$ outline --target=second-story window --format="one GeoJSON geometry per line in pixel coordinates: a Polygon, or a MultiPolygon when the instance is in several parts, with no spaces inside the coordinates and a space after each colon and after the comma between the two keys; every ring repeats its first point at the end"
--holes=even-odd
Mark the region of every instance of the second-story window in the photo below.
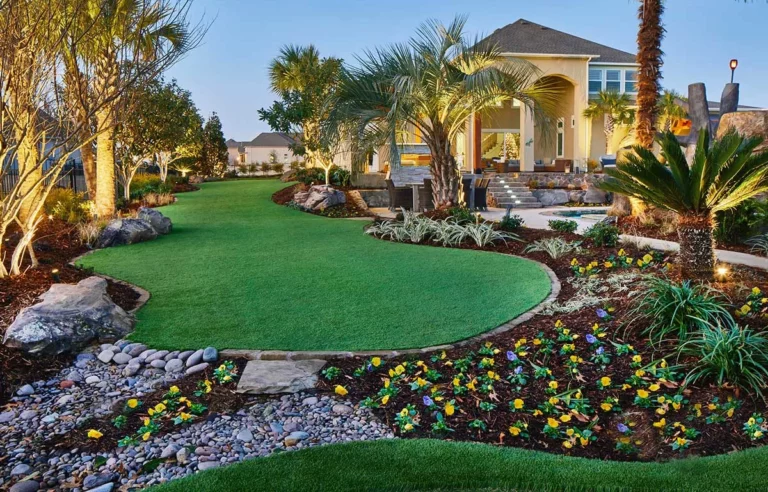
{"type": "Polygon", "coordinates": [[[621,92],[621,70],[606,70],[606,79],[605,90],[613,92],[621,92]]]}
{"type": "Polygon", "coordinates": [[[637,86],[636,88],[637,80],[637,71],[633,70],[625,70],[625,77],[624,92],[634,93],[637,92],[637,86]]]}
{"type": "Polygon", "coordinates": [[[599,93],[602,89],[602,85],[603,81],[602,77],[603,75],[603,71],[599,69],[589,69],[589,80],[588,85],[590,93],[599,93]]]}

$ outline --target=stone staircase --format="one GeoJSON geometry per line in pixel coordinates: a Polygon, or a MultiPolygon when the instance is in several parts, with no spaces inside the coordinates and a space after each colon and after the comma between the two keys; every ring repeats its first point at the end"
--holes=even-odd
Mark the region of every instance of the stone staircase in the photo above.
{"type": "Polygon", "coordinates": [[[530,191],[528,185],[519,181],[515,180],[511,174],[496,174],[489,185],[488,191],[490,195],[494,197],[498,207],[505,208],[509,205],[513,205],[513,209],[523,209],[540,208],[543,206],[538,200],[530,191]]]}

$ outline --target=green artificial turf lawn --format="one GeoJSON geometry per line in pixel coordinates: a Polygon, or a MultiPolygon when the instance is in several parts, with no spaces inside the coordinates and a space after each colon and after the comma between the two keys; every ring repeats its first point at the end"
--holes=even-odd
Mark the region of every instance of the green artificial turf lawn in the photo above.
{"type": "Polygon", "coordinates": [[[388,440],[325,446],[259,458],[171,482],[152,490],[158,492],[248,491],[253,490],[321,490],[326,491],[359,490],[676,490],[708,491],[713,490],[765,490],[768,486],[765,464],[768,460],[768,448],[758,448],[732,454],[706,458],[694,458],[663,463],[624,463],[574,458],[514,448],[500,448],[482,444],[429,440],[388,440]]]}
{"type": "Polygon", "coordinates": [[[81,265],[147,289],[152,294],[149,303],[140,310],[135,333],[130,337],[158,349],[189,349],[202,347],[291,350],[367,350],[423,347],[460,340],[490,330],[535,306],[550,293],[550,282],[545,272],[533,262],[500,254],[392,243],[363,234],[364,221],[324,218],[273,204],[271,194],[287,185],[276,180],[247,180],[204,184],[201,191],[179,195],[177,203],[160,210],[174,221],[173,232],[154,241],[97,251],[79,261],[81,265]]]}

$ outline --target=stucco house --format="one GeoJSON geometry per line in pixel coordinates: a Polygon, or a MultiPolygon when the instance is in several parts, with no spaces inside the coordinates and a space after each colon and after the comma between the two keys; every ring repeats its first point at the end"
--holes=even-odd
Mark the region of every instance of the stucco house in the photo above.
{"type": "Polygon", "coordinates": [[[234,169],[239,165],[259,164],[263,162],[274,163],[281,163],[287,165],[294,161],[303,161],[303,158],[294,154],[290,147],[295,143],[294,139],[285,133],[275,132],[263,132],[249,142],[238,142],[232,139],[226,141],[229,157],[229,165],[230,169],[234,169]]]}
{"type": "MultiPolygon", "coordinates": [[[[506,57],[523,59],[532,63],[540,69],[542,76],[562,91],[556,126],[549,139],[541,138],[543,131],[534,124],[530,109],[514,100],[484,112],[474,114],[467,123],[466,129],[454,142],[454,151],[458,161],[466,171],[484,167],[495,161],[519,160],[519,172],[574,170],[576,166],[585,171],[588,159],[598,160],[605,150],[605,140],[602,120],[591,120],[583,116],[591,97],[595,97],[601,90],[617,91],[635,98],[638,65],[634,54],[591,41],[522,19],[492,32],[484,41],[495,43],[506,57]]],[[[415,131],[400,147],[400,159],[402,166],[426,166],[429,162],[429,150],[415,131]]],[[[388,149],[382,148],[379,152],[377,163],[383,167],[388,163],[388,149]]],[[[379,170],[370,165],[369,171],[379,170]]]]}

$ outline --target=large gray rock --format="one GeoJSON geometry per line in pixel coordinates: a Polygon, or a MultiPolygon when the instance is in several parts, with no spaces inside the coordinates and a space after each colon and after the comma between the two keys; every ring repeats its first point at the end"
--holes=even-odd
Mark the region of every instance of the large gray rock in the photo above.
{"type": "Polygon", "coordinates": [[[533,196],[535,196],[544,207],[548,207],[552,206],[561,205],[569,202],[569,193],[567,190],[557,189],[537,189],[532,191],[533,196]]]}
{"type": "Polygon", "coordinates": [[[334,189],[330,186],[324,185],[316,185],[311,187],[307,192],[301,192],[294,195],[294,202],[303,208],[308,210],[321,211],[327,208],[346,203],[346,197],[344,192],[334,189]]]}
{"type": "Polygon", "coordinates": [[[248,362],[240,378],[237,388],[237,393],[260,394],[295,393],[314,388],[317,381],[317,374],[325,364],[324,360],[309,359],[297,361],[268,361],[256,360],[248,362]]]}
{"type": "Polygon", "coordinates": [[[717,131],[717,138],[721,137],[730,130],[735,130],[742,135],[750,137],[760,137],[764,139],[762,143],[755,149],[756,152],[764,150],[768,148],[768,110],[760,110],[756,111],[752,111],[734,112],[723,115],[720,121],[717,131]]]}
{"type": "Polygon", "coordinates": [[[583,199],[583,203],[594,204],[602,204],[608,202],[608,197],[607,193],[599,189],[594,186],[590,186],[586,192],[583,199]]]}
{"type": "Polygon", "coordinates": [[[115,219],[109,223],[101,233],[97,242],[97,248],[103,248],[121,245],[126,245],[156,239],[158,234],[149,222],[141,219],[115,219]]]}
{"type": "Polygon", "coordinates": [[[81,349],[94,339],[104,342],[120,339],[132,331],[135,319],[110,299],[107,293],[107,280],[94,276],[85,279],[76,284],[54,284],[47,292],[40,296],[42,302],[23,309],[5,333],[4,342],[7,346],[21,349],[29,353],[54,355],[81,349]]]}
{"type": "Polygon", "coordinates": [[[172,228],[172,223],[170,218],[166,217],[160,212],[154,208],[140,207],[138,214],[138,218],[147,222],[153,227],[158,234],[167,234],[171,232],[172,228]]]}

